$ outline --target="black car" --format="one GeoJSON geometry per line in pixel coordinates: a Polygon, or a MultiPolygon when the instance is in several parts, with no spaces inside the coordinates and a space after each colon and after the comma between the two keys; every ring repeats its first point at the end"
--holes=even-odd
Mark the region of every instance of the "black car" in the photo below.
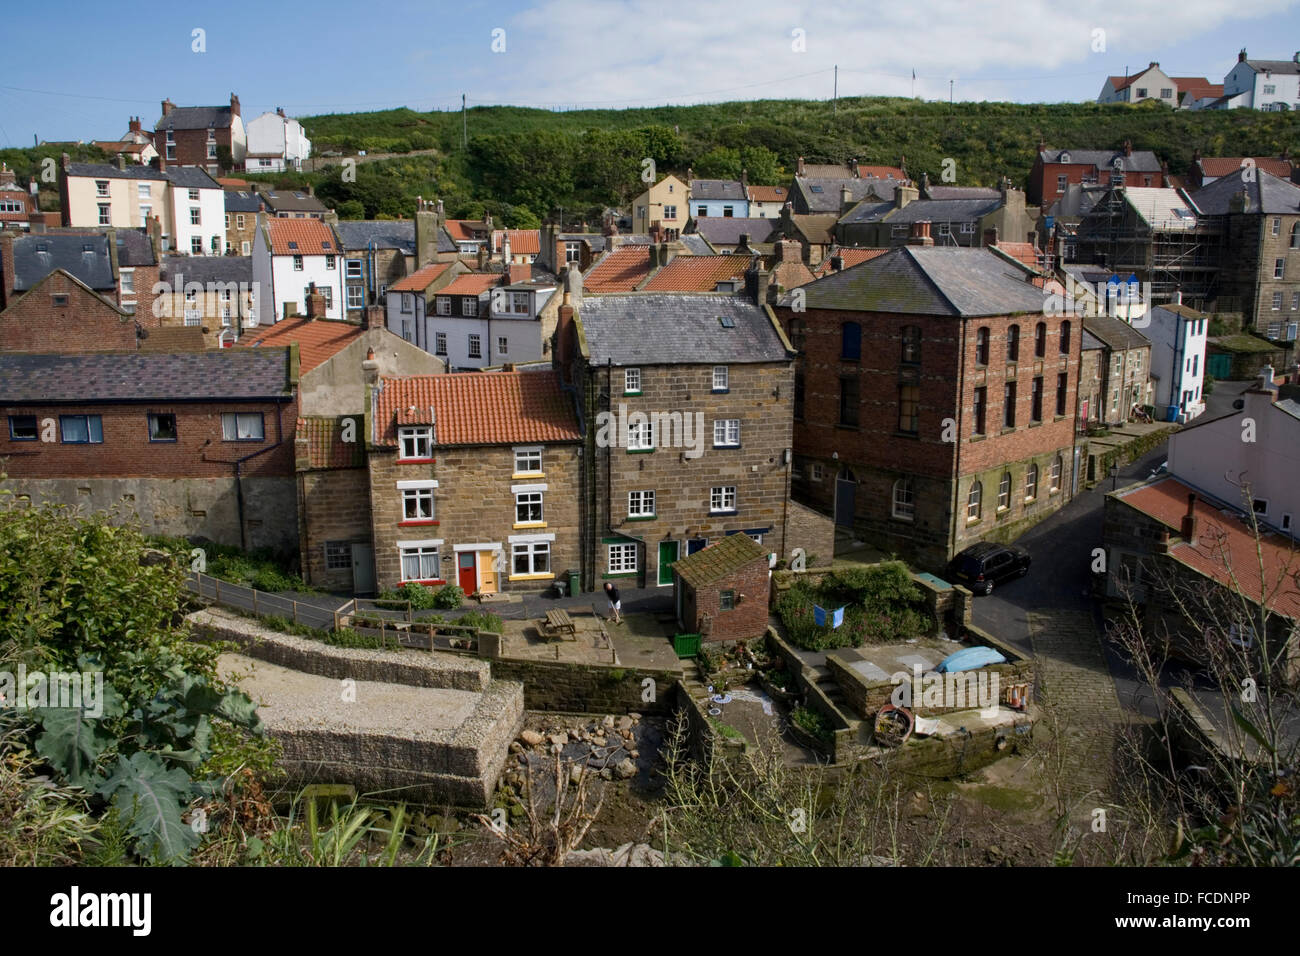
{"type": "Polygon", "coordinates": [[[1010,578],[1024,576],[1029,570],[1031,559],[1028,551],[1016,545],[1006,545],[989,542],[981,542],[968,547],[953,558],[948,567],[948,579],[966,585],[973,593],[986,595],[992,592],[995,585],[1010,578]]]}

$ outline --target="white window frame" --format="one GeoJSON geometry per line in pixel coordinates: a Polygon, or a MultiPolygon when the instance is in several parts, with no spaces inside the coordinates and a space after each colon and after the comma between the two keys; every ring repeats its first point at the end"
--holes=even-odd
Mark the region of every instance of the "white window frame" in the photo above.
{"type": "Polygon", "coordinates": [[[551,541],[512,542],[511,547],[512,551],[511,574],[514,577],[543,575],[552,576],[551,567],[551,541]],[[518,562],[522,557],[526,562],[526,570],[521,570],[518,566],[518,562]],[[538,557],[544,557],[544,560],[539,562],[538,557]]]}
{"type": "Polygon", "coordinates": [[[259,412],[245,413],[222,413],[223,441],[256,442],[265,441],[265,426],[263,414],[259,412]],[[256,427],[252,427],[255,421],[256,427]]]}
{"type": "Polygon", "coordinates": [[[642,423],[628,423],[628,451],[640,451],[651,450],[655,448],[655,441],[653,421],[647,420],[642,423]]]}
{"type": "Polygon", "coordinates": [[[999,486],[997,504],[997,510],[1002,511],[1009,510],[1011,502],[1011,495],[1013,482],[1009,471],[1003,473],[999,482],[999,486]]]}
{"type": "Polygon", "coordinates": [[[398,461],[425,461],[433,458],[432,444],[433,440],[433,430],[431,426],[402,426],[398,428],[399,446],[398,461]]]}
{"type": "Polygon", "coordinates": [[[607,543],[607,568],[610,575],[616,574],[636,573],[638,569],[637,546],[636,542],[607,543]]]}
{"type": "Polygon", "coordinates": [[[634,490],[628,492],[628,517],[654,517],[656,513],[656,494],[654,490],[634,490]]]}
{"type": "Polygon", "coordinates": [[[713,442],[714,447],[739,447],[741,443],[740,436],[740,419],[714,419],[713,442]]]}
{"type": "Polygon", "coordinates": [[[1063,472],[1063,461],[1062,457],[1058,455],[1053,461],[1050,469],[1049,488],[1049,492],[1056,492],[1060,490],[1060,485],[1063,472]]]}
{"type": "Polygon", "coordinates": [[[436,310],[436,314],[442,316],[450,316],[452,313],[450,296],[437,296],[435,302],[436,310]]]}
{"type": "Polygon", "coordinates": [[[710,490],[709,509],[710,514],[737,512],[737,486],[712,486],[710,490]]]}
{"type": "Polygon", "coordinates": [[[304,260],[303,256],[299,254],[295,254],[292,258],[293,262],[293,271],[304,271],[304,260]]]}
{"type": "Polygon", "coordinates": [[[540,475],[544,473],[543,462],[543,446],[522,446],[514,448],[514,475],[540,475]],[[532,467],[535,463],[536,467],[532,467]]]}
{"type": "Polygon", "coordinates": [[[729,370],[728,366],[722,365],[712,367],[712,392],[722,392],[729,391],[729,370]]]}
{"type": "Polygon", "coordinates": [[[624,394],[642,394],[642,377],[640,368],[628,368],[624,370],[625,381],[624,388],[624,394]]]}
{"type": "Polygon", "coordinates": [[[469,295],[461,298],[461,314],[465,317],[473,317],[478,315],[478,299],[469,295]]]}
{"type": "Polygon", "coordinates": [[[435,333],[435,349],[434,354],[440,356],[445,356],[448,354],[447,349],[447,332],[439,331],[435,333]]]}
{"type": "Polygon", "coordinates": [[[815,481],[819,481],[823,480],[824,474],[823,466],[819,463],[814,462],[811,466],[810,471],[811,480],[815,481]]]}
{"type": "Polygon", "coordinates": [[[436,481],[402,481],[396,483],[402,499],[402,522],[436,521],[436,505],[434,493],[438,486],[436,481]]]}
{"type": "Polygon", "coordinates": [[[347,288],[347,306],[350,310],[364,307],[364,289],[359,286],[349,285],[347,288]]]}
{"type": "Polygon", "coordinates": [[[530,525],[545,525],[544,491],[517,491],[515,495],[515,526],[530,525]],[[532,517],[534,507],[535,509],[536,517],[532,517]]]}
{"type": "Polygon", "coordinates": [[[915,493],[912,480],[908,478],[899,478],[893,484],[892,492],[891,513],[893,518],[906,521],[915,521],[915,493]]]}
{"type": "Polygon", "coordinates": [[[442,540],[422,542],[410,541],[398,543],[400,571],[401,581],[442,581],[440,549],[442,540]],[[412,577],[407,576],[407,559],[414,559],[417,563],[417,570],[421,571],[425,570],[424,562],[431,559],[435,573],[432,577],[423,575],[412,577]]]}
{"type": "Polygon", "coordinates": [[[483,355],[482,350],[482,337],[480,333],[469,333],[467,337],[467,356],[471,359],[482,359],[483,355]]]}
{"type": "Polygon", "coordinates": [[[363,279],[363,262],[359,259],[347,259],[345,263],[345,270],[346,278],[351,279],[363,279]]]}
{"type": "Polygon", "coordinates": [[[967,521],[968,523],[980,520],[982,516],[982,481],[976,480],[971,486],[968,492],[967,513],[967,521]]]}

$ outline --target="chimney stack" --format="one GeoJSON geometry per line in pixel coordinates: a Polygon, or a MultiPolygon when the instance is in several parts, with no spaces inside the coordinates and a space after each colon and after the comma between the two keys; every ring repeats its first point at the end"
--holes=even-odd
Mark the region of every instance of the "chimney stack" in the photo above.
{"type": "Polygon", "coordinates": [[[381,303],[366,306],[362,311],[361,324],[362,329],[381,328],[385,327],[385,320],[384,316],[385,306],[381,303]]]}
{"type": "Polygon", "coordinates": [[[1132,145],[1130,140],[1125,140],[1123,146],[1124,150],[1124,154],[1127,158],[1132,155],[1132,145]]]}
{"type": "Polygon", "coordinates": [[[1195,546],[1197,537],[1198,520],[1195,514],[1195,506],[1197,498],[1196,493],[1189,493],[1187,497],[1187,510],[1181,521],[1180,534],[1186,541],[1195,546]]]}
{"type": "Polygon", "coordinates": [[[141,132],[141,123],[138,117],[132,117],[129,119],[128,126],[129,132],[136,133],[141,132]]]}
{"type": "Polygon", "coordinates": [[[375,357],[374,348],[369,348],[365,359],[362,364],[365,381],[368,386],[374,386],[378,385],[380,368],[380,364],[375,357]]]}
{"type": "Polygon", "coordinates": [[[799,156],[797,162],[796,176],[805,176],[805,161],[803,156],[799,156]]]}
{"type": "Polygon", "coordinates": [[[326,302],[324,293],[318,289],[313,281],[309,286],[306,298],[306,317],[313,320],[326,317],[326,302]]]}
{"type": "Polygon", "coordinates": [[[286,118],[285,110],[281,107],[277,107],[276,111],[277,115],[282,118],[286,118]]]}
{"type": "Polygon", "coordinates": [[[230,110],[233,117],[240,117],[240,102],[238,97],[232,92],[230,95],[230,110]]]}
{"type": "Polygon", "coordinates": [[[1238,62],[1246,62],[1247,58],[1247,52],[1245,48],[1242,48],[1239,53],[1238,62]]]}
{"type": "Polygon", "coordinates": [[[800,244],[796,240],[782,239],[776,245],[778,262],[784,263],[789,262],[793,263],[802,261],[802,249],[800,244]]]}
{"type": "Polygon", "coordinates": [[[839,255],[830,257],[830,272],[837,272],[842,271],[844,267],[843,262],[843,258],[839,255]]]}
{"type": "Polygon", "coordinates": [[[931,235],[931,223],[927,220],[923,220],[912,223],[911,234],[908,240],[908,245],[919,246],[934,246],[934,241],[931,235]]]}
{"type": "Polygon", "coordinates": [[[996,246],[998,242],[998,231],[996,227],[989,227],[984,230],[983,235],[983,244],[987,247],[996,246]]]}
{"type": "Polygon", "coordinates": [[[165,119],[175,108],[175,104],[170,101],[170,99],[164,99],[161,104],[162,115],[165,119]]]}
{"type": "Polygon", "coordinates": [[[907,204],[919,198],[919,190],[914,186],[900,184],[895,191],[895,202],[896,208],[900,209],[904,208],[907,204]]]}

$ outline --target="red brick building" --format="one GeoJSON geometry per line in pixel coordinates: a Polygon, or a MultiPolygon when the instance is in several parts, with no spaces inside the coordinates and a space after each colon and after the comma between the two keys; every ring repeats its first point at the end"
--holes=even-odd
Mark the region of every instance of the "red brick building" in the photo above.
{"type": "Polygon", "coordinates": [[[199,166],[215,177],[224,158],[231,168],[242,168],[247,148],[247,136],[241,116],[239,98],[232,92],[228,106],[179,107],[166,98],[161,105],[162,115],[155,127],[154,146],[168,165],[199,166]]]}
{"type": "Polygon", "coordinates": [[[98,294],[61,267],[38,281],[35,286],[17,295],[0,314],[0,352],[69,352],[135,350],[138,345],[138,328],[134,317],[98,294]]]}
{"type": "Polygon", "coordinates": [[[791,494],[878,547],[931,569],[942,568],[952,555],[979,539],[1010,540],[1057,509],[1069,495],[1073,471],[1073,431],[1082,329],[1065,317],[1045,315],[1043,290],[1012,275],[1005,261],[987,250],[907,246],[813,282],[782,298],[777,314],[799,355],[794,393],[794,471],[791,494]]]}
{"type": "Polygon", "coordinates": [[[753,639],[764,634],[768,625],[769,557],[766,549],[746,535],[737,533],[730,535],[694,554],[677,561],[672,568],[675,588],[678,625],[686,631],[702,634],[705,640],[715,642],[753,639]]]}
{"type": "Polygon", "coordinates": [[[4,164],[0,164],[0,229],[4,224],[11,223],[18,224],[20,228],[26,229],[33,201],[26,191],[17,183],[15,173],[4,164]]]}
{"type": "Polygon", "coordinates": [[[1065,193],[1068,184],[1111,185],[1162,188],[1168,187],[1167,167],[1149,150],[1133,150],[1131,142],[1126,141],[1119,150],[1090,150],[1050,149],[1040,141],[1038,153],[1031,171],[1026,196],[1027,204],[1048,207],[1065,193]]]}
{"type": "Polygon", "coordinates": [[[0,453],[12,492],[18,496],[138,517],[147,531],[175,535],[195,535],[246,548],[269,547],[293,553],[297,547],[294,489],[294,428],[298,410],[289,349],[258,349],[178,353],[0,354],[0,413],[6,418],[0,434],[0,453]]]}

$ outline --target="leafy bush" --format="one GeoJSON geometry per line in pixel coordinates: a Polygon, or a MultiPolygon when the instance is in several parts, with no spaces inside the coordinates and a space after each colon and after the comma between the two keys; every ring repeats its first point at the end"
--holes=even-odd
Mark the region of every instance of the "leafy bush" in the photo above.
{"type": "Polygon", "coordinates": [[[479,610],[471,610],[460,616],[455,622],[460,625],[476,627],[481,630],[500,634],[503,630],[503,619],[499,616],[490,612],[479,610]]]}
{"type": "Polygon", "coordinates": [[[792,710],[790,716],[791,722],[827,746],[833,745],[833,730],[827,717],[821,713],[805,706],[801,706],[792,710]]]}
{"type": "Polygon", "coordinates": [[[924,595],[902,561],[887,561],[873,566],[841,568],[825,576],[819,586],[800,580],[777,599],[776,610],[796,646],[812,650],[886,643],[909,639],[934,630],[934,619],[922,606],[924,595]],[[815,623],[814,605],[823,607],[829,613],[841,606],[846,607],[841,627],[819,626],[815,623]]]}
{"type": "Polygon", "coordinates": [[[340,628],[339,630],[323,632],[322,640],[329,645],[338,647],[358,649],[394,649],[400,645],[395,635],[377,635],[365,634],[349,628],[340,628]]]}
{"type": "Polygon", "coordinates": [[[443,586],[436,591],[433,597],[433,607],[445,609],[454,609],[459,607],[464,599],[464,592],[459,586],[449,584],[443,586]]]}

